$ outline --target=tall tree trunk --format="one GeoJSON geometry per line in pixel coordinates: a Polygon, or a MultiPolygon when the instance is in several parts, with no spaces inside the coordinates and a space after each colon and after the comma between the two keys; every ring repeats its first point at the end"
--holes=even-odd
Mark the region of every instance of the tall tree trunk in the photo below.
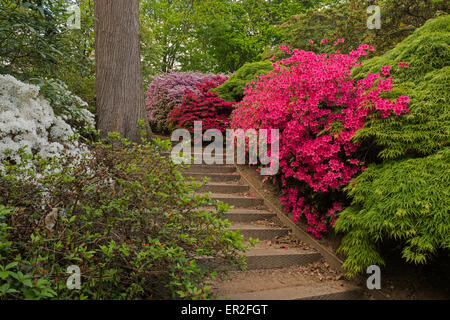
{"type": "Polygon", "coordinates": [[[98,129],[102,132],[102,136],[106,136],[110,132],[119,132],[122,136],[134,141],[139,141],[137,119],[145,119],[145,105],[141,66],[140,44],[139,9],[139,0],[94,0],[95,20],[95,46],[96,68],[96,86],[98,129]]]}

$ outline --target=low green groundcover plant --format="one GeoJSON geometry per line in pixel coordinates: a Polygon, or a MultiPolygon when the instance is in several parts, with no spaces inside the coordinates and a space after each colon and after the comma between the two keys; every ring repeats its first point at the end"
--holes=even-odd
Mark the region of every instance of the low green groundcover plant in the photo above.
{"type": "Polygon", "coordinates": [[[0,299],[189,299],[208,299],[211,295],[208,283],[219,265],[243,264],[243,235],[226,229],[231,222],[220,219],[227,206],[222,203],[215,203],[218,213],[200,209],[211,204],[208,195],[194,195],[200,183],[185,181],[179,168],[159,153],[170,145],[157,140],[153,143],[134,144],[112,133],[107,144],[100,142],[91,145],[89,153],[77,156],[62,155],[58,158],[45,158],[23,154],[21,163],[3,162],[4,170],[0,178],[0,299]],[[81,272],[81,289],[69,290],[66,285],[69,275],[66,268],[73,265],[78,266],[81,272]],[[198,262],[200,257],[216,258],[217,264],[198,262]],[[36,170],[30,169],[29,162],[37,163],[36,170]]]}

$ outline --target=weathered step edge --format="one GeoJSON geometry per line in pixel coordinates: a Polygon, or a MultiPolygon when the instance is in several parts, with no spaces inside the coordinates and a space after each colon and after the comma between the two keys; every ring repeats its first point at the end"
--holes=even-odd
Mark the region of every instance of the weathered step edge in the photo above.
{"type": "Polygon", "coordinates": [[[200,165],[192,165],[188,168],[187,168],[185,172],[190,173],[231,173],[236,172],[236,167],[234,166],[220,165],[207,165],[204,164],[200,165]]]}
{"type": "Polygon", "coordinates": [[[233,181],[237,181],[241,179],[240,175],[236,174],[230,174],[210,173],[205,174],[201,173],[195,173],[185,172],[182,174],[186,177],[192,177],[197,180],[202,180],[206,177],[210,179],[211,182],[220,182],[233,181]]]}
{"type": "Polygon", "coordinates": [[[236,184],[216,183],[208,183],[199,188],[199,192],[206,193],[206,192],[219,193],[239,193],[248,192],[249,190],[249,186],[245,185],[236,184]]]}
{"type": "MultiPolygon", "coordinates": [[[[296,251],[286,252],[282,249],[273,249],[262,252],[264,250],[258,249],[256,250],[251,250],[246,253],[247,270],[276,269],[280,269],[293,266],[301,266],[321,260],[321,255],[315,252],[301,251],[296,251]]],[[[196,260],[199,264],[208,265],[214,263],[214,258],[200,258],[196,260]]],[[[230,270],[239,270],[238,266],[227,266],[223,269],[230,270]]]]}
{"type": "Polygon", "coordinates": [[[264,200],[260,198],[248,197],[223,194],[212,194],[211,199],[211,200],[216,201],[220,201],[236,207],[243,208],[250,208],[264,205],[264,200]]]}
{"type": "Polygon", "coordinates": [[[254,239],[258,238],[260,240],[269,240],[278,237],[282,237],[288,235],[290,230],[289,229],[281,228],[264,227],[264,226],[259,227],[239,226],[232,225],[229,229],[234,231],[239,230],[245,239],[253,238],[254,239]]]}
{"type": "MultiPolygon", "coordinates": [[[[230,220],[231,222],[240,223],[251,222],[265,220],[269,220],[277,216],[275,213],[265,210],[261,210],[245,208],[235,208],[230,210],[224,214],[223,218],[230,220]]],[[[210,210],[216,212],[215,207],[203,207],[199,209],[206,210],[210,210]]]]}
{"type": "Polygon", "coordinates": [[[276,217],[276,214],[270,213],[225,213],[224,218],[229,220],[232,222],[251,222],[263,220],[268,220],[273,218],[276,217]]]}
{"type": "Polygon", "coordinates": [[[247,259],[247,269],[277,269],[284,268],[292,266],[299,266],[318,261],[323,257],[319,253],[293,249],[289,250],[279,249],[254,249],[246,253],[247,259]]]}
{"type": "Polygon", "coordinates": [[[305,286],[287,287],[276,289],[266,290],[260,291],[229,294],[225,294],[224,297],[218,297],[218,300],[225,300],[229,299],[234,300],[358,300],[363,298],[363,290],[356,288],[331,288],[325,285],[319,286],[305,286]]]}

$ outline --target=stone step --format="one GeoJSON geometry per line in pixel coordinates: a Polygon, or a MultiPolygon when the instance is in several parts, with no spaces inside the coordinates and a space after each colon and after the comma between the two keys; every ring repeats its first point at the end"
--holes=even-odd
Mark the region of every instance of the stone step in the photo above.
{"type": "MultiPolygon", "coordinates": [[[[219,165],[221,164],[225,164],[226,162],[226,158],[227,154],[225,153],[220,152],[216,153],[214,152],[210,155],[214,158],[219,158],[223,159],[223,163],[219,163],[219,165]]],[[[196,158],[200,158],[204,159],[206,155],[205,153],[196,153],[192,152],[189,154],[187,154],[191,157],[196,158]]],[[[161,154],[164,156],[170,157],[172,154],[171,152],[162,152],[161,154]]],[[[183,153],[179,153],[175,155],[177,155],[180,157],[184,157],[184,155],[183,153]]]]}
{"type": "MultiPolygon", "coordinates": [[[[205,148],[211,144],[211,141],[204,141],[201,143],[197,143],[200,145],[202,145],[202,148],[205,148]]],[[[177,145],[181,143],[185,143],[187,142],[181,141],[171,141],[171,143],[173,146],[177,145]]],[[[191,146],[191,148],[194,148],[194,139],[191,139],[190,143],[188,143],[186,144],[191,146]]],[[[224,148],[226,147],[225,143],[223,144],[224,148]]],[[[227,140],[225,139],[224,139],[225,141],[227,140]]]]}
{"type": "Polygon", "coordinates": [[[299,266],[318,261],[321,259],[321,255],[316,252],[308,251],[295,248],[285,250],[283,249],[266,248],[262,249],[255,249],[251,250],[246,253],[247,259],[247,269],[271,269],[284,268],[292,266],[299,266]]]}
{"type": "Polygon", "coordinates": [[[362,290],[357,288],[339,287],[318,284],[314,285],[308,285],[289,287],[285,287],[276,289],[272,289],[260,291],[235,293],[227,294],[219,298],[219,300],[231,299],[232,300],[358,300],[364,298],[362,290]]]}
{"type": "Polygon", "coordinates": [[[279,237],[285,236],[289,234],[290,229],[286,228],[274,227],[258,225],[242,224],[235,224],[227,229],[235,231],[239,230],[244,237],[244,239],[252,238],[254,239],[258,238],[260,240],[269,240],[274,238],[279,237]]]}
{"type": "Polygon", "coordinates": [[[249,186],[245,185],[234,184],[218,183],[210,183],[203,185],[199,190],[199,192],[206,193],[206,192],[219,193],[239,193],[248,192],[249,190],[249,186]]]}
{"type": "MultiPolygon", "coordinates": [[[[191,153],[191,164],[183,174],[198,180],[208,177],[210,182],[200,188],[198,192],[203,193],[210,192],[212,201],[221,201],[235,207],[223,216],[234,224],[228,230],[239,230],[246,240],[250,238],[256,238],[262,240],[255,247],[246,253],[247,261],[247,269],[243,271],[232,271],[238,275],[228,282],[224,282],[216,288],[219,299],[244,300],[335,300],[360,299],[364,298],[362,290],[352,286],[344,281],[324,279],[304,272],[297,267],[317,262],[322,258],[321,254],[305,247],[285,247],[281,245],[285,236],[289,235],[291,230],[274,224],[276,214],[263,209],[264,199],[240,195],[249,191],[249,186],[236,184],[242,177],[238,174],[235,165],[226,165],[226,155],[221,152],[217,154],[220,163],[206,163],[202,153],[203,163],[198,165],[193,162],[194,157],[198,159],[200,154],[191,153]],[[282,238],[280,243],[276,238],[282,238]]],[[[199,263],[209,263],[222,265],[220,260],[216,260],[212,258],[198,258],[199,263]]],[[[166,152],[165,155],[171,157],[170,153],[166,152]]],[[[214,210],[211,206],[205,209],[214,210]]]]}
{"type": "MultiPolygon", "coordinates": [[[[255,222],[253,221],[269,220],[277,216],[276,214],[269,211],[263,210],[252,209],[244,208],[233,208],[224,214],[224,218],[229,220],[232,222],[236,223],[255,222]]],[[[211,210],[215,211],[214,207],[202,207],[201,210],[211,210]]]]}
{"type": "Polygon", "coordinates": [[[215,201],[216,200],[226,203],[235,207],[242,208],[250,208],[264,205],[264,200],[260,198],[247,197],[243,196],[228,194],[222,194],[216,193],[211,195],[211,200],[215,201]]]}
{"type": "Polygon", "coordinates": [[[233,222],[250,222],[262,220],[268,220],[273,218],[276,217],[276,214],[268,211],[262,210],[255,210],[243,209],[237,208],[239,209],[234,209],[229,212],[225,214],[225,218],[233,222]]]}
{"type": "Polygon", "coordinates": [[[195,173],[185,172],[182,174],[186,177],[192,177],[197,180],[201,180],[205,177],[208,177],[210,180],[210,182],[224,182],[237,181],[241,178],[239,174],[209,173],[206,174],[202,173],[195,173]]]}
{"type": "MultiPolygon", "coordinates": [[[[247,252],[246,251],[247,270],[279,269],[294,266],[300,266],[315,262],[321,259],[321,255],[315,252],[303,250],[295,248],[289,250],[269,248],[270,249],[253,249],[247,252]]],[[[215,258],[197,258],[198,263],[206,266],[213,264],[215,258]]],[[[223,269],[230,270],[240,270],[237,266],[233,269],[228,266],[223,269]]]]}
{"type": "Polygon", "coordinates": [[[236,167],[232,165],[209,165],[203,164],[199,165],[193,164],[186,170],[186,172],[195,173],[206,173],[204,174],[211,173],[231,173],[236,172],[236,167]]]}

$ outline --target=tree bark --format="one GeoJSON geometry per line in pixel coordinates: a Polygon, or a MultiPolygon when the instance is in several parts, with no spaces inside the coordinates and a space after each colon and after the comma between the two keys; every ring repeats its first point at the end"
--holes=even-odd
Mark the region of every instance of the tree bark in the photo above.
{"type": "Polygon", "coordinates": [[[98,125],[102,138],[110,132],[118,132],[124,137],[136,142],[139,141],[138,119],[145,119],[145,106],[141,64],[140,45],[139,0],[94,0],[95,22],[95,47],[96,69],[96,90],[98,125]]]}

